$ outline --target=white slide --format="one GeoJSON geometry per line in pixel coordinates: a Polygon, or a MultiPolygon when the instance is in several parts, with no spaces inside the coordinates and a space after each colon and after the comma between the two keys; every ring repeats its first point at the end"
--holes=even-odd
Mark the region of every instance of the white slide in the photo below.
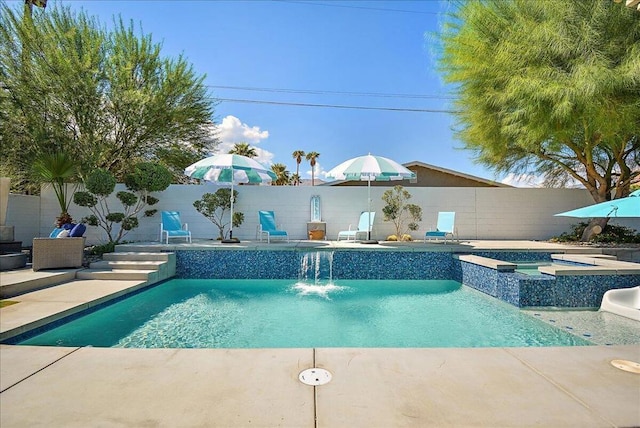
{"type": "Polygon", "coordinates": [[[635,286],[637,287],[618,289],[613,289],[608,291],[604,294],[600,310],[613,313],[622,316],[638,321],[640,321],[640,286],[635,286]]]}

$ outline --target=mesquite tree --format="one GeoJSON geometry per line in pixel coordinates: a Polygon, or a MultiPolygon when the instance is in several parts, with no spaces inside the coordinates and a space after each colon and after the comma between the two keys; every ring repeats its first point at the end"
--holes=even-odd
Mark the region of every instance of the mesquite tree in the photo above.
{"type": "MultiPolygon", "coordinates": [[[[483,1],[457,1],[441,36],[443,47],[441,69],[456,93],[455,110],[458,121],[457,136],[475,154],[478,161],[500,172],[525,172],[543,176],[548,186],[577,182],[586,188],[596,202],[628,196],[631,185],[640,175],[640,13],[607,0],[544,0],[487,0],[483,1]]],[[[583,239],[588,239],[598,225],[603,227],[608,219],[598,219],[586,230],[583,239]]]]}

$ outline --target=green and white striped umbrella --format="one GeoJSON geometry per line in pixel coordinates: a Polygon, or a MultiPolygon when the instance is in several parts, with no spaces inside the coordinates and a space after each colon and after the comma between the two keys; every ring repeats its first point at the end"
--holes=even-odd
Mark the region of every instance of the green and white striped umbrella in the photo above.
{"type": "MultiPolygon", "coordinates": [[[[327,172],[327,178],[334,180],[354,180],[367,181],[368,193],[369,212],[371,212],[371,208],[370,185],[371,181],[387,181],[409,179],[416,178],[416,174],[412,171],[395,161],[384,157],[367,154],[369,155],[353,158],[342,163],[327,172]]],[[[368,240],[371,241],[370,233],[371,225],[371,221],[369,218],[369,225],[368,240]]]]}
{"type": "Polygon", "coordinates": [[[397,162],[384,157],[369,154],[367,155],[354,158],[346,161],[328,171],[327,175],[328,179],[339,180],[381,181],[398,180],[416,178],[415,173],[397,162]]]}
{"type": "Polygon", "coordinates": [[[248,157],[235,154],[219,154],[201,160],[191,165],[185,169],[184,173],[191,178],[200,179],[221,184],[231,184],[246,183],[257,184],[268,183],[276,179],[276,175],[272,171],[253,159],[248,157]]]}
{"type": "MultiPolygon", "coordinates": [[[[259,184],[266,184],[276,179],[276,175],[272,171],[253,159],[245,156],[234,154],[219,154],[201,160],[189,166],[185,169],[184,174],[191,178],[203,180],[219,184],[231,184],[231,219],[233,219],[233,206],[234,202],[233,193],[234,184],[244,183],[259,184]]],[[[230,232],[230,239],[233,239],[233,221],[231,221],[230,232]]]]}

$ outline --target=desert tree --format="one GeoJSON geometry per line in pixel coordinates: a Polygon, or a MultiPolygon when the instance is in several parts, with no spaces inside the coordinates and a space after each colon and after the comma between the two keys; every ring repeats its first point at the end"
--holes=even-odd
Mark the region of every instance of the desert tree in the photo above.
{"type": "MultiPolygon", "coordinates": [[[[640,13],[606,0],[567,1],[487,0],[483,1],[456,1],[441,35],[442,45],[440,68],[456,93],[457,136],[468,150],[475,152],[476,160],[498,172],[530,173],[544,176],[546,185],[557,186],[577,182],[588,190],[596,203],[629,195],[630,186],[640,175],[640,13]]],[[[607,219],[594,219],[592,226],[604,226],[607,219]]],[[[590,227],[582,239],[588,239],[595,228],[590,227]]]]}
{"type": "Polygon", "coordinates": [[[214,101],[207,92],[203,76],[197,74],[184,57],[170,58],[162,55],[161,46],[136,28],[115,17],[113,29],[108,30],[96,19],[83,12],[74,12],[68,7],[56,5],[45,10],[34,10],[31,17],[25,19],[23,10],[1,3],[0,11],[0,138],[7,155],[0,158],[0,170],[17,178],[16,182],[26,191],[33,190],[31,161],[43,153],[64,152],[73,154],[81,178],[98,167],[112,172],[118,180],[123,180],[132,165],[143,160],[163,164],[173,172],[175,178],[181,175],[184,168],[215,148],[217,141],[211,133],[214,101]]]}

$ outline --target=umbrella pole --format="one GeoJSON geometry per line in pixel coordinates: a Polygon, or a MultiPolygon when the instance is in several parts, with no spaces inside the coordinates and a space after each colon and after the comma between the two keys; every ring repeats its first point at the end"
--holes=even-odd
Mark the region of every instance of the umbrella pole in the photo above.
{"type": "Polygon", "coordinates": [[[229,239],[221,241],[224,243],[239,243],[239,240],[233,238],[233,224],[234,202],[234,171],[231,167],[231,181],[230,204],[230,230],[229,239]]]}
{"type": "Polygon", "coordinates": [[[231,215],[230,222],[230,238],[232,241],[233,237],[233,219],[234,199],[234,187],[233,178],[234,180],[233,173],[233,167],[232,170],[232,180],[231,185],[230,206],[230,217],[231,215]]]}
{"type": "Polygon", "coordinates": [[[371,231],[372,227],[371,222],[371,202],[370,189],[371,177],[370,175],[368,181],[367,179],[368,185],[368,221],[367,240],[361,242],[364,244],[376,244],[379,242],[371,239],[371,231]]]}

